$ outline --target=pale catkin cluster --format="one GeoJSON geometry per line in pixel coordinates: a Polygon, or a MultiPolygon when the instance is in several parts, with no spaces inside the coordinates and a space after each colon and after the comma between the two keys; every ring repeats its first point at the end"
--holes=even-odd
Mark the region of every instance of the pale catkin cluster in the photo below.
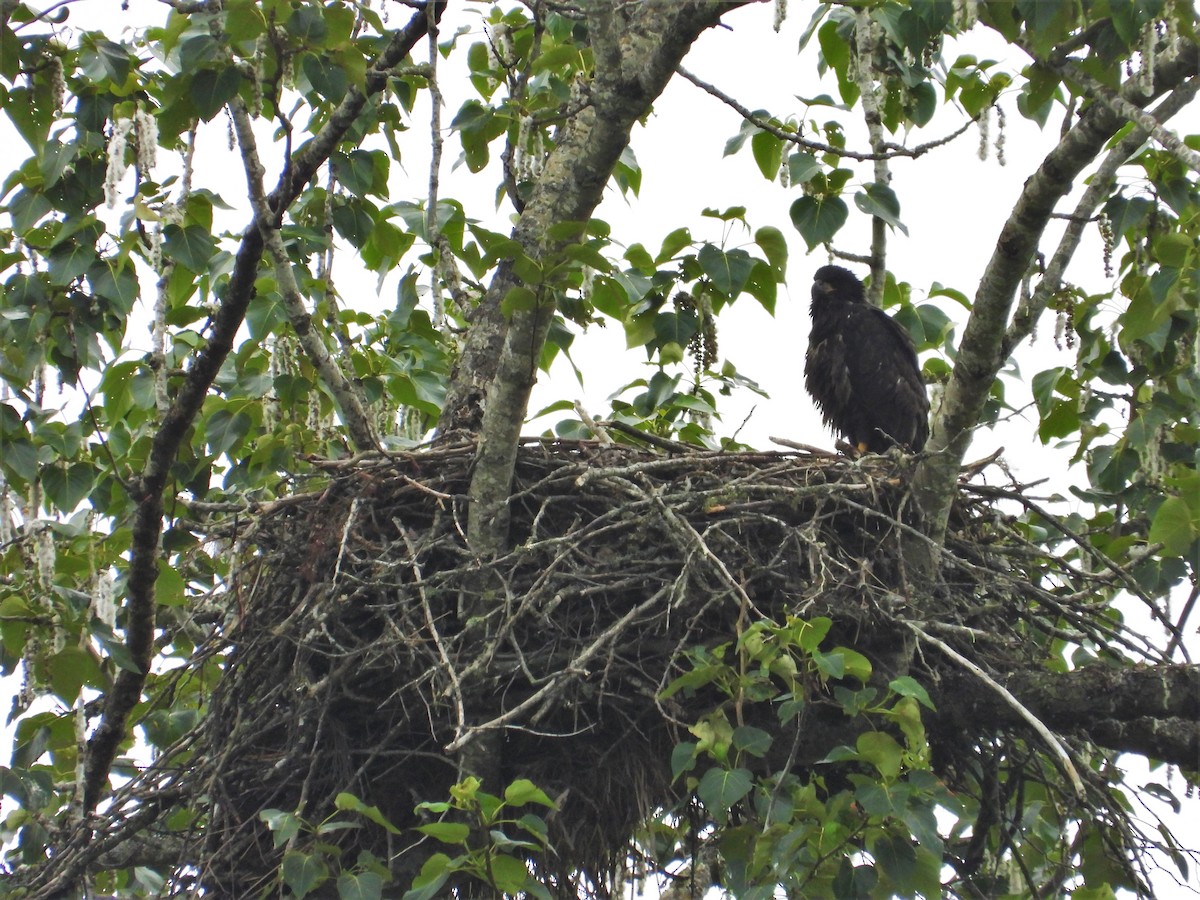
{"type": "Polygon", "coordinates": [[[153,171],[157,161],[158,127],[156,118],[139,105],[135,112],[134,119],[135,141],[135,154],[139,171],[144,175],[153,171]]]}
{"type": "Polygon", "coordinates": [[[56,548],[50,526],[44,523],[41,527],[37,527],[34,536],[34,550],[37,578],[39,586],[45,591],[50,591],[53,587],[56,558],[56,548]]]}
{"type": "Polygon", "coordinates": [[[518,181],[533,181],[541,174],[544,154],[541,130],[537,126],[532,116],[523,116],[519,124],[518,137],[513,151],[514,163],[518,181]]]}
{"type": "Polygon", "coordinates": [[[984,109],[978,119],[978,126],[980,134],[980,139],[978,152],[978,156],[981,161],[987,161],[989,154],[989,131],[991,108],[984,109]]]}
{"type": "Polygon", "coordinates": [[[114,208],[117,201],[119,184],[128,168],[126,160],[127,138],[133,127],[133,121],[128,118],[119,118],[113,124],[106,151],[107,165],[104,187],[107,208],[114,208]]]}
{"type": "Polygon", "coordinates": [[[107,570],[94,575],[91,605],[94,616],[110,628],[114,628],[116,623],[116,604],[114,598],[114,590],[112,572],[107,570]]]}
{"type": "Polygon", "coordinates": [[[250,112],[253,118],[257,118],[262,115],[263,102],[264,64],[265,66],[267,44],[265,34],[260,34],[255,43],[252,68],[253,73],[252,88],[253,95],[250,112]]]}
{"type": "Polygon", "coordinates": [[[773,28],[776,33],[780,32],[783,24],[787,16],[787,0],[775,0],[774,9],[774,17],[773,28]]]}
{"type": "Polygon", "coordinates": [[[15,510],[13,504],[9,486],[0,477],[0,544],[7,546],[14,540],[14,516],[15,510]]]}
{"type": "Polygon", "coordinates": [[[592,268],[586,265],[582,267],[581,274],[580,296],[585,302],[590,302],[593,292],[596,271],[592,268]]]}
{"type": "Polygon", "coordinates": [[[781,161],[779,172],[779,177],[780,185],[784,188],[790,187],[790,173],[789,160],[785,154],[781,161]]]}
{"type": "Polygon", "coordinates": [[[997,135],[995,141],[995,147],[997,163],[1002,167],[1006,165],[1005,147],[1006,137],[1006,117],[1003,109],[998,103],[995,107],[997,122],[997,135]]]}
{"type": "Polygon", "coordinates": [[[1191,349],[1192,359],[1192,371],[1200,371],[1200,329],[1195,329],[1193,333],[1193,344],[1191,349]]]}
{"type": "Polygon", "coordinates": [[[50,81],[53,110],[56,114],[64,108],[66,94],[66,87],[64,70],[62,58],[57,54],[47,52],[46,56],[49,69],[49,81],[50,81]]]}
{"type": "Polygon", "coordinates": [[[148,233],[147,260],[154,272],[160,274],[163,270],[162,248],[163,234],[163,223],[160,219],[148,233]]]}
{"type": "Polygon", "coordinates": [[[1147,22],[1143,29],[1140,48],[1141,64],[1137,74],[1138,86],[1142,93],[1148,95],[1153,93],[1154,81],[1155,56],[1158,37],[1156,22],[1147,22]]]}

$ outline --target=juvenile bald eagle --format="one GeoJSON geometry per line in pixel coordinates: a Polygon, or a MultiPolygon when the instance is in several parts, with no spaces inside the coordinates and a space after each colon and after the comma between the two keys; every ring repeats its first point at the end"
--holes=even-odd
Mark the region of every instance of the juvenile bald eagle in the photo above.
{"type": "Polygon", "coordinates": [[[839,266],[823,266],[815,273],[810,312],[812,325],[805,365],[805,386],[821,411],[825,424],[841,434],[860,451],[884,452],[893,445],[919,452],[927,441],[929,404],[913,344],[906,331],[881,310],[867,302],[861,281],[851,272],[839,266]]]}

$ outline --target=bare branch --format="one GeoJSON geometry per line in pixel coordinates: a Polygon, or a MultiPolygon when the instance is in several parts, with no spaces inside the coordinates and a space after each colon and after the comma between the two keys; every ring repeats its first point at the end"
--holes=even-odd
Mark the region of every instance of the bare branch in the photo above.
{"type": "Polygon", "coordinates": [[[250,115],[241,98],[235,97],[229,105],[246,172],[250,200],[266,250],[273,262],[277,287],[290,322],[300,343],[317,373],[335,400],[355,447],[361,451],[375,448],[377,444],[364,401],[356,387],[347,379],[325,345],[320,333],[314,329],[280,233],[279,217],[272,210],[262,182],[264,169],[259,158],[250,115]]]}
{"type": "Polygon", "coordinates": [[[1067,752],[1060,742],[1041,720],[1030,711],[1010,692],[974,663],[958,652],[945,642],[932,636],[911,621],[905,625],[917,635],[918,639],[934,646],[985,684],[998,695],[1027,723],[1032,727],[1056,758],[1071,782],[1077,797],[1083,801],[1086,796],[1085,787],[1075,766],[1067,752]]]}
{"type": "Polygon", "coordinates": [[[844,158],[862,161],[899,158],[918,158],[932,150],[947,144],[964,134],[975,122],[973,118],[945,137],[909,148],[889,142],[884,142],[885,149],[879,152],[864,153],[834,146],[804,138],[798,134],[784,129],[759,116],[713,85],[703,81],[679,65],[675,70],[684,78],[729,106],[745,119],[761,129],[781,139],[807,150],[820,153],[828,153],[844,158]]]}

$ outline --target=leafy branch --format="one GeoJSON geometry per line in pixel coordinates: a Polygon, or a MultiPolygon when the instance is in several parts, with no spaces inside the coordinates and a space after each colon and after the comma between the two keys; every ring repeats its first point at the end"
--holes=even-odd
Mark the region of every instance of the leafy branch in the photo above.
{"type": "MultiPolygon", "coordinates": [[[[272,224],[257,217],[244,232],[224,296],[213,317],[206,345],[198,351],[152,442],[146,466],[132,493],[137,504],[133,522],[127,583],[126,648],[135,668],[121,668],[106,696],[101,720],[88,742],[83,781],[83,814],[90,812],[100,800],[118,748],[125,737],[128,716],[139,700],[152,660],[155,625],[155,585],[159,569],[159,543],[164,512],[164,494],[175,457],[233,344],[255,293],[254,285],[265,244],[263,234],[272,224]]],[[[424,5],[403,29],[396,31],[367,71],[364,90],[352,87],[320,132],[308,143],[292,153],[275,189],[264,199],[263,208],[270,211],[272,220],[291,204],[344,137],[371,97],[385,89],[389,70],[404,59],[426,31],[427,19],[424,5]]],[[[63,873],[66,885],[77,873],[63,873]]],[[[434,3],[435,13],[444,8],[444,2],[434,3]]]]}

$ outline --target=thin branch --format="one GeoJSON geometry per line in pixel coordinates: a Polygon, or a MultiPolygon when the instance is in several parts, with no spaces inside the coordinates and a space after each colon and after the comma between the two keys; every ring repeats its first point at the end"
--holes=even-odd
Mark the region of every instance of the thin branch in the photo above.
{"type": "Polygon", "coordinates": [[[1200,583],[1197,583],[1193,588],[1180,614],[1164,655],[1169,659],[1174,653],[1176,649],[1183,649],[1184,660],[1188,658],[1186,649],[1182,642],[1184,630],[1200,596],[1200,583]]]}
{"type": "MultiPolygon", "coordinates": [[[[89,741],[85,770],[84,811],[93,810],[101,798],[114,758],[126,734],[127,718],[139,700],[151,660],[155,627],[155,584],[158,574],[158,549],[164,511],[164,493],[178,450],[203,404],[210,387],[231,350],[250,304],[264,245],[257,221],[244,231],[224,297],[213,318],[207,345],[196,354],[153,440],[143,474],[129,490],[137,504],[132,523],[129,565],[126,581],[126,647],[136,668],[121,668],[105,697],[102,718],[89,741]]],[[[405,27],[396,32],[366,74],[366,91],[352,88],[317,136],[291,155],[280,182],[267,200],[271,210],[282,210],[293,201],[353,124],[371,96],[385,89],[389,70],[404,59],[425,31],[426,15],[424,8],[405,27]]],[[[83,870],[66,865],[59,871],[68,884],[83,870]]],[[[438,11],[445,8],[444,0],[433,3],[438,11]]]]}
{"type": "Polygon", "coordinates": [[[1042,739],[1059,762],[1071,782],[1077,797],[1082,801],[1086,799],[1086,791],[1081,778],[1066,750],[1052,732],[1010,692],[969,659],[958,652],[945,642],[929,634],[912,622],[905,622],[908,628],[914,632],[919,639],[936,647],[943,653],[975,676],[996,693],[1023,719],[1027,722],[1042,739]]]}
{"type": "Polygon", "coordinates": [[[471,728],[462,734],[444,748],[447,753],[454,753],[466,746],[486,731],[497,729],[519,718],[523,712],[539,704],[554,691],[565,688],[564,681],[570,677],[581,677],[587,674],[586,665],[619,637],[632,622],[657,608],[668,589],[664,587],[640,604],[632,608],[604,631],[586,648],[573,659],[570,664],[548,679],[547,683],[524,701],[491,720],[471,728]]]}
{"type": "Polygon", "coordinates": [[[249,196],[266,249],[274,265],[277,287],[290,322],[305,353],[337,404],[352,440],[358,450],[375,449],[377,443],[364,401],[355,385],[346,378],[316,329],[306,308],[280,232],[279,217],[271,208],[262,182],[264,169],[259,157],[249,111],[240,97],[235,97],[229,105],[246,173],[249,196]]]}
{"type": "Polygon", "coordinates": [[[680,65],[675,68],[679,75],[732,108],[742,117],[764,131],[807,150],[860,161],[871,161],[879,159],[908,158],[919,158],[932,150],[947,144],[964,134],[975,122],[974,117],[951,133],[941,138],[909,148],[890,142],[884,142],[885,150],[880,152],[862,153],[807,139],[796,133],[788,131],[759,116],[713,85],[703,81],[680,65]]]}
{"type": "MultiPolygon", "coordinates": [[[[1139,125],[1121,140],[1107,155],[1071,214],[1067,215],[1068,224],[1060,243],[1036,289],[1030,299],[1019,304],[1005,336],[1004,355],[1009,355],[1016,346],[1030,335],[1052,296],[1062,284],[1062,277],[1079,244],[1085,227],[1091,222],[1094,211],[1104,202],[1116,180],[1117,173],[1145,142],[1148,132],[1139,125]]],[[[1157,121],[1165,121],[1181,111],[1195,96],[1200,85],[1200,79],[1193,78],[1177,87],[1153,112],[1157,121]]]]}

